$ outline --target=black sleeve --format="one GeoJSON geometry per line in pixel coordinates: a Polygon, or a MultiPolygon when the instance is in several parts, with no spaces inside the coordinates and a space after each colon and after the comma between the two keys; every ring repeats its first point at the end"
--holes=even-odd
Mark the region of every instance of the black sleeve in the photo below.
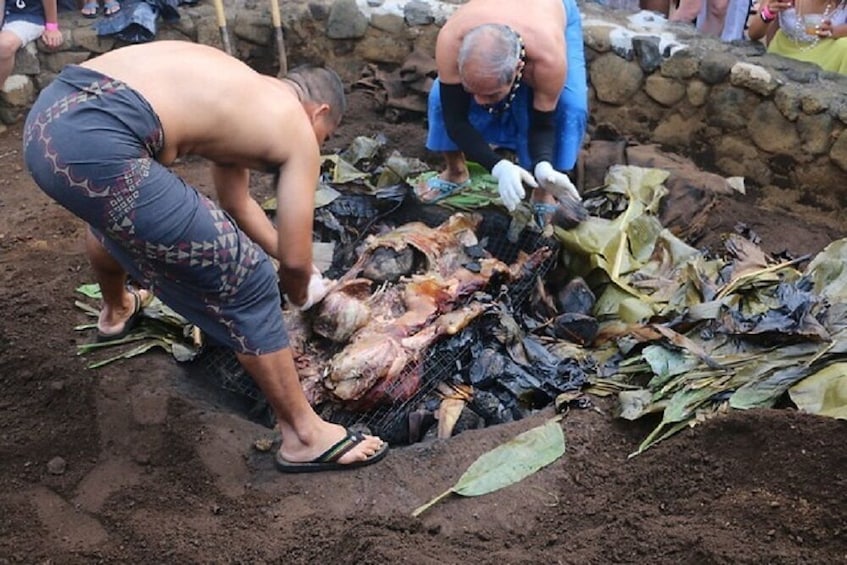
{"type": "Polygon", "coordinates": [[[483,137],[471,124],[468,117],[471,99],[471,95],[465,91],[460,84],[449,84],[439,83],[442,108],[446,130],[448,135],[464,154],[467,159],[478,163],[490,171],[501,158],[489,146],[483,137]]]}
{"type": "Polygon", "coordinates": [[[553,159],[555,140],[555,111],[545,112],[534,109],[531,110],[530,123],[530,130],[528,136],[529,153],[533,163],[533,167],[541,161],[547,161],[553,164],[553,159]]]}

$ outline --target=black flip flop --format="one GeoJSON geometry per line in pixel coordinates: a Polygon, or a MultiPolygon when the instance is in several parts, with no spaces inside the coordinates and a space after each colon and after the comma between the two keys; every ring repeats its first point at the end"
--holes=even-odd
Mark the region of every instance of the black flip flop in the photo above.
{"type": "Polygon", "coordinates": [[[139,323],[143,315],[143,309],[145,306],[141,297],[139,290],[133,289],[128,289],[134,299],[134,309],[132,314],[124,323],[123,329],[118,332],[109,334],[101,332],[98,328],[96,339],[97,343],[102,343],[119,340],[125,338],[139,323]]]}
{"type": "Polygon", "coordinates": [[[365,438],[364,433],[347,430],[347,436],[338,442],[312,461],[306,462],[291,462],[284,459],[278,450],[275,457],[275,464],[278,471],[285,473],[301,473],[353,469],[373,464],[384,458],[388,451],[388,444],[383,442],[382,446],[372,455],[363,460],[345,464],[338,463],[339,459],[362,442],[365,438]]]}

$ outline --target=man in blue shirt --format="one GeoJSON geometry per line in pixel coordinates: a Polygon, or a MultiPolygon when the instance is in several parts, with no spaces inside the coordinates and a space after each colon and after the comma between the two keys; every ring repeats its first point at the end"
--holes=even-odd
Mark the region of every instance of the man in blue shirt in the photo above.
{"type": "MultiPolygon", "coordinates": [[[[47,47],[54,48],[61,46],[64,37],[58,27],[57,12],[57,0],[6,0],[5,10],[1,10],[5,17],[0,19],[1,26],[0,31],[0,90],[14,68],[15,56],[18,50],[30,42],[36,40],[41,37],[47,47]]],[[[0,9],[4,3],[0,1],[0,9]]]]}

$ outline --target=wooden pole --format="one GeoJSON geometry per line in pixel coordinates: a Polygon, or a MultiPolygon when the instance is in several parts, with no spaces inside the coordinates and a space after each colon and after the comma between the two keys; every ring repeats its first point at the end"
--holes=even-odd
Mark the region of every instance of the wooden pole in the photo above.
{"type": "Polygon", "coordinates": [[[272,19],[274,29],[276,46],[277,46],[279,58],[279,76],[282,77],[286,75],[288,70],[287,63],[287,58],[282,29],[279,0],[270,0],[272,19]]]}
{"type": "Polygon", "coordinates": [[[214,4],[219,28],[224,49],[227,54],[232,55],[232,48],[227,27],[226,17],[224,9],[223,0],[214,0],[214,4]]]}

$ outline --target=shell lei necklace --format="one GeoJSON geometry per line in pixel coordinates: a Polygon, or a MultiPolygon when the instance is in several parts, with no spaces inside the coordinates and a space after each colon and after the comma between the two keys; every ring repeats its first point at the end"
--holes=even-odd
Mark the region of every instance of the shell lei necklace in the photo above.
{"type": "MultiPolygon", "coordinates": [[[[794,25],[795,29],[795,33],[790,35],[798,45],[803,45],[798,48],[802,51],[807,51],[812,49],[819,43],[820,38],[817,34],[811,35],[806,32],[804,18],[804,13],[815,13],[813,12],[805,12],[800,10],[801,0],[796,0],[796,9],[795,7],[796,16],[794,25]],[[812,38],[809,42],[805,38],[812,38]]],[[[828,0],[821,15],[824,21],[831,12],[833,7],[831,1],[828,0]]]]}
{"type": "Polygon", "coordinates": [[[499,102],[490,106],[485,106],[489,114],[499,114],[504,112],[509,109],[517,94],[520,87],[523,76],[524,68],[526,64],[526,49],[522,37],[516,33],[518,45],[518,67],[509,92],[505,98],[499,102]]]}

